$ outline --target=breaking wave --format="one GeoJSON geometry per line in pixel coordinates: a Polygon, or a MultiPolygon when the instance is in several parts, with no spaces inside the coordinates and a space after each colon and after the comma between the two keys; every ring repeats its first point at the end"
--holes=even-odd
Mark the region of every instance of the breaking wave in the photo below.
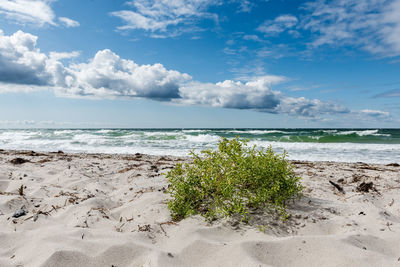
{"type": "Polygon", "coordinates": [[[208,148],[215,149],[221,137],[232,138],[236,136],[249,139],[251,145],[262,147],[272,146],[275,151],[280,152],[287,151],[290,159],[319,161],[335,161],[381,163],[400,162],[400,129],[395,129],[0,129],[0,149],[9,149],[45,151],[53,151],[62,150],[66,152],[111,153],[143,153],[157,155],[168,155],[186,156],[192,148],[197,151],[208,148]]]}

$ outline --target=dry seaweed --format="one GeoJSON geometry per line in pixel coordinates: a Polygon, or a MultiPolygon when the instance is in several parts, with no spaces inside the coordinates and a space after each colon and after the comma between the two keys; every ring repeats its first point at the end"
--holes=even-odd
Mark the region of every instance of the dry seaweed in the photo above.
{"type": "Polygon", "coordinates": [[[13,159],[9,162],[15,165],[19,165],[23,164],[27,162],[31,162],[29,160],[22,158],[15,158],[13,159]]]}
{"type": "Polygon", "coordinates": [[[389,163],[391,164],[387,164],[386,166],[393,167],[400,167],[400,164],[396,163],[389,163]]]}
{"type": "Polygon", "coordinates": [[[138,230],[141,232],[150,232],[151,230],[150,224],[145,224],[147,225],[141,225],[143,226],[138,225],[138,230]]]}
{"type": "Polygon", "coordinates": [[[363,182],[357,186],[356,190],[359,192],[365,192],[367,193],[371,190],[375,191],[375,192],[379,193],[377,189],[375,187],[372,181],[370,182],[363,182]]]}

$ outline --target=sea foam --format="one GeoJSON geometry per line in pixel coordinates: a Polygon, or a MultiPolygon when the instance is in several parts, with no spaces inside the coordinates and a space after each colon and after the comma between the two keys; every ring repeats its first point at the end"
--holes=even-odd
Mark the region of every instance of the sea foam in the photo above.
{"type": "Polygon", "coordinates": [[[400,162],[400,130],[360,129],[136,129],[33,129],[19,130],[1,129],[0,134],[0,149],[9,149],[44,151],[55,151],[62,150],[66,152],[107,153],[118,153],[125,154],[142,153],[156,155],[168,155],[185,156],[189,154],[190,150],[200,151],[207,148],[216,149],[221,137],[233,138],[238,135],[250,140],[249,145],[255,145],[261,148],[272,146],[273,150],[280,152],[287,151],[290,159],[320,161],[329,161],[383,163],[400,162]]]}

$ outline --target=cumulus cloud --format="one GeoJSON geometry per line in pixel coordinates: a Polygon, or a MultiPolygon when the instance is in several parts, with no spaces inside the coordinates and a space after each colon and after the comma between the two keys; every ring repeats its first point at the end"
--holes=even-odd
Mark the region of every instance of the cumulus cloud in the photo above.
{"type": "Polygon", "coordinates": [[[317,117],[321,115],[343,114],[350,113],[349,109],[339,104],[327,102],[316,99],[307,99],[303,97],[298,98],[288,97],[283,97],[279,105],[276,109],[276,113],[282,113],[291,115],[295,116],[308,117],[317,117]]]}
{"type": "MultiPolygon", "coordinates": [[[[249,109],[264,112],[314,118],[321,115],[350,113],[348,109],[338,104],[312,99],[291,97],[272,89],[272,86],[283,82],[287,79],[283,76],[269,75],[254,77],[249,77],[244,81],[227,80],[216,83],[204,83],[194,80],[187,74],[165,68],[162,64],[144,65],[139,65],[132,60],[124,59],[108,49],[98,51],[92,59],[84,63],[64,65],[60,60],[78,56],[79,52],[62,53],[52,52],[48,55],[40,51],[36,46],[37,36],[19,31],[10,36],[6,36],[0,31],[0,92],[6,92],[19,91],[23,88],[28,91],[42,88],[52,90],[59,95],[73,97],[113,98],[144,98],[184,105],[198,105],[238,109],[249,109]]],[[[363,113],[373,116],[378,111],[364,110],[363,113]]]]}
{"type": "Polygon", "coordinates": [[[290,97],[278,91],[272,90],[271,85],[283,82],[285,78],[281,76],[261,76],[245,83],[238,81],[228,80],[214,84],[208,83],[201,83],[195,82],[182,87],[180,90],[182,97],[174,102],[189,105],[199,105],[228,108],[243,109],[249,109],[264,112],[278,114],[286,114],[303,117],[314,117],[326,114],[342,114],[351,112],[347,108],[334,103],[324,102],[316,99],[312,100],[303,97],[297,98],[290,97]]]}
{"type": "Polygon", "coordinates": [[[286,30],[289,29],[293,28],[298,22],[298,18],[292,15],[286,14],[285,15],[281,15],[276,18],[273,20],[268,20],[261,24],[257,29],[259,31],[266,34],[267,35],[275,35],[281,33],[286,30]]]}
{"type": "Polygon", "coordinates": [[[46,62],[48,59],[46,55],[40,52],[40,50],[36,47],[37,37],[33,35],[19,31],[10,36],[5,36],[0,29],[0,82],[16,84],[39,85],[48,85],[49,79],[51,78],[46,68],[46,62]]]}
{"type": "Polygon", "coordinates": [[[105,97],[120,96],[142,97],[158,99],[167,99],[179,97],[179,85],[183,82],[190,79],[189,75],[172,70],[167,70],[162,64],[146,65],[139,65],[132,61],[123,59],[108,49],[97,52],[95,56],[88,63],[74,64],[65,67],[59,60],[78,56],[79,52],[62,53],[52,52],[48,56],[36,47],[37,37],[33,35],[19,31],[10,36],[5,36],[0,30],[0,80],[2,91],[10,91],[5,84],[10,84],[9,88],[16,89],[15,84],[26,85],[28,89],[32,86],[42,86],[53,87],[60,94],[83,96],[105,97]]]}
{"type": "Polygon", "coordinates": [[[31,34],[19,31],[9,36],[4,35],[3,31],[0,30],[0,90],[3,92],[8,92],[13,90],[18,91],[30,91],[37,90],[42,86],[65,86],[65,81],[70,79],[69,71],[59,60],[73,57],[79,55],[79,52],[63,53],[51,52],[49,56],[42,52],[36,46],[38,37],[31,34]]]}
{"type": "Polygon", "coordinates": [[[0,82],[0,94],[5,93],[28,93],[46,90],[49,89],[43,86],[32,85],[20,84],[15,84],[0,82]]]}
{"type": "Polygon", "coordinates": [[[269,111],[273,111],[279,103],[279,92],[275,92],[270,89],[271,84],[276,83],[283,80],[283,77],[275,76],[265,76],[249,82],[243,83],[239,81],[226,80],[215,84],[195,82],[182,87],[180,90],[181,99],[178,99],[177,102],[189,105],[201,105],[228,108],[245,109],[253,109],[269,111]]]}
{"type": "Polygon", "coordinates": [[[79,22],[66,17],[59,17],[58,19],[64,26],[68,28],[73,27],[79,27],[80,25],[80,23],[79,22]]]}
{"type": "Polygon", "coordinates": [[[180,84],[187,80],[192,79],[189,75],[172,70],[167,70],[162,64],[146,65],[137,65],[134,61],[122,59],[110,50],[106,49],[96,53],[93,59],[88,63],[74,64],[68,67],[67,76],[60,89],[62,93],[86,96],[105,97],[110,96],[133,97],[141,97],[155,99],[166,100],[179,97],[179,88],[180,84]]]}

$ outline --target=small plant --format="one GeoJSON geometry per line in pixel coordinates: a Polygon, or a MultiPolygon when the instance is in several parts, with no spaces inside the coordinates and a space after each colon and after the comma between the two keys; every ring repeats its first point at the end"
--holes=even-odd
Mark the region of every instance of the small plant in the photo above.
{"type": "Polygon", "coordinates": [[[286,218],[286,205],[287,201],[301,196],[302,187],[300,183],[300,177],[296,176],[291,165],[285,159],[286,153],[280,155],[273,152],[271,146],[267,149],[260,149],[246,146],[247,141],[237,138],[230,140],[223,138],[219,143],[217,151],[207,150],[202,151],[201,155],[191,152],[192,163],[178,164],[166,175],[170,183],[168,190],[171,196],[168,205],[174,220],[179,220],[194,214],[200,214],[210,221],[220,216],[229,217],[236,214],[241,216],[243,221],[247,221],[249,210],[259,208],[268,208],[277,211],[282,218],[286,218]]]}
{"type": "Polygon", "coordinates": [[[258,225],[258,230],[261,232],[266,233],[266,231],[267,227],[263,225],[258,225]]]}

